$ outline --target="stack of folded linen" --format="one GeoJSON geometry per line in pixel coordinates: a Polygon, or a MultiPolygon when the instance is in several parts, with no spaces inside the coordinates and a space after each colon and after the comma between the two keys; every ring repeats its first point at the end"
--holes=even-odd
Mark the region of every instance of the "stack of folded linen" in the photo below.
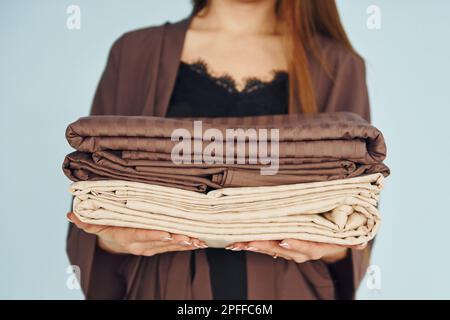
{"type": "Polygon", "coordinates": [[[72,185],[71,192],[75,195],[74,212],[82,222],[94,224],[162,230],[201,239],[213,247],[223,247],[230,243],[257,240],[275,240],[290,238],[347,245],[358,244],[372,239],[378,229],[380,218],[376,208],[383,179],[383,175],[379,173],[349,179],[279,186],[228,188],[211,191],[205,194],[169,187],[147,184],[114,180],[92,181],[81,181],[72,185]]]}
{"type": "Polygon", "coordinates": [[[73,210],[80,220],[87,223],[159,230],[182,234],[201,239],[212,247],[223,247],[234,242],[257,240],[273,240],[290,238],[348,245],[364,243],[373,238],[378,230],[380,219],[377,206],[384,178],[390,171],[382,162],[387,154],[382,133],[357,115],[349,113],[334,114],[265,116],[245,118],[208,118],[195,122],[191,119],[176,119],[149,117],[95,116],[82,118],[70,125],[66,133],[68,141],[77,151],[67,155],[63,165],[64,173],[75,182],[69,189],[74,196],[73,210]],[[187,140],[181,159],[174,160],[174,151],[182,144],[181,140],[187,140]],[[242,129],[245,133],[244,140],[228,133],[242,129]],[[269,167],[276,167],[276,172],[263,172],[269,167]],[[255,154],[251,146],[260,147],[255,154]],[[173,137],[181,132],[182,139],[173,137]]]}

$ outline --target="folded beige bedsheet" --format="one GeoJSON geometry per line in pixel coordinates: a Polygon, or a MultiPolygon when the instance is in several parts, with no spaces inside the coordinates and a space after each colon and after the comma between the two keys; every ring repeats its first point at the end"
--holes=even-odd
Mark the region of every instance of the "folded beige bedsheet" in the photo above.
{"type": "Polygon", "coordinates": [[[257,240],[279,240],[289,238],[345,245],[355,245],[369,241],[376,235],[380,222],[380,217],[377,207],[380,191],[383,185],[383,175],[379,173],[359,177],[329,181],[264,187],[223,188],[211,191],[205,194],[176,188],[120,180],[80,181],[72,184],[70,190],[74,196],[73,211],[81,221],[92,224],[160,230],[186,235],[204,240],[210,247],[224,247],[234,242],[257,240]]]}

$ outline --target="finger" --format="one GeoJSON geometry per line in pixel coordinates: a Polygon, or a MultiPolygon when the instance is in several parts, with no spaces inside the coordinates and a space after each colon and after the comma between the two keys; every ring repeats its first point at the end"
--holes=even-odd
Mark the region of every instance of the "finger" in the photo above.
{"type": "Polygon", "coordinates": [[[225,248],[225,249],[233,251],[240,251],[245,250],[248,245],[248,242],[241,242],[237,243],[234,243],[226,247],[225,248]]]}
{"type": "Polygon", "coordinates": [[[314,242],[295,239],[283,239],[278,245],[285,249],[295,250],[293,251],[307,252],[310,250],[325,248],[329,245],[327,245],[323,243],[314,242]]]}
{"type": "Polygon", "coordinates": [[[286,249],[289,249],[302,252],[304,253],[312,251],[326,251],[333,250],[343,247],[338,245],[318,242],[300,240],[296,239],[284,239],[278,244],[282,247],[286,249]]]}
{"type": "Polygon", "coordinates": [[[172,239],[173,237],[172,243],[185,244],[189,245],[191,244],[190,237],[184,235],[176,234],[172,234],[172,239]]]}
{"type": "Polygon", "coordinates": [[[88,224],[81,221],[73,212],[69,212],[67,215],[68,220],[77,226],[79,228],[84,230],[89,228],[92,226],[88,224]]]}
{"type": "MultiPolygon", "coordinates": [[[[178,244],[172,244],[165,241],[155,241],[141,242],[143,241],[137,242],[126,242],[126,241],[122,244],[124,248],[124,251],[128,252],[134,255],[144,255],[145,252],[151,251],[160,250],[169,246],[173,246],[175,245],[182,246],[178,244]]],[[[188,247],[186,245],[182,247],[188,247]]]]}
{"type": "Polygon", "coordinates": [[[69,221],[77,226],[78,228],[83,229],[83,227],[87,227],[89,225],[79,220],[79,218],[72,212],[68,212],[66,216],[69,221]]]}
{"type": "Polygon", "coordinates": [[[171,245],[160,247],[144,250],[141,255],[146,256],[151,256],[167,252],[188,251],[195,250],[199,249],[193,246],[189,246],[173,244],[174,245],[171,245]]]}
{"type": "Polygon", "coordinates": [[[140,255],[135,252],[141,252],[145,250],[150,249],[167,246],[168,245],[178,245],[186,247],[192,246],[192,242],[182,239],[189,239],[189,237],[177,235],[168,235],[155,230],[135,229],[131,228],[111,227],[111,229],[104,231],[109,233],[106,237],[110,237],[116,242],[127,248],[134,248],[128,250],[133,251],[133,254],[140,255]]]}
{"type": "Polygon", "coordinates": [[[177,234],[172,234],[173,241],[172,239],[171,243],[186,246],[192,246],[192,245],[198,248],[206,248],[208,247],[205,242],[202,241],[198,239],[183,235],[177,234]]]}
{"type": "Polygon", "coordinates": [[[134,240],[138,242],[157,241],[169,241],[173,240],[173,238],[169,232],[161,231],[157,230],[135,229],[131,229],[130,233],[131,232],[132,232],[131,236],[134,240]]]}
{"type": "Polygon", "coordinates": [[[363,250],[368,246],[368,242],[365,242],[365,243],[357,245],[352,246],[348,246],[348,248],[353,249],[359,250],[363,250]]]}
{"type": "Polygon", "coordinates": [[[205,242],[202,241],[198,239],[191,239],[192,245],[199,249],[203,249],[208,248],[208,247],[205,242]]]}
{"type": "Polygon", "coordinates": [[[318,242],[308,241],[293,239],[283,239],[279,245],[285,249],[294,251],[302,254],[308,257],[313,260],[317,260],[322,258],[325,255],[333,252],[337,252],[341,251],[345,247],[340,245],[332,244],[318,242]]]}
{"type": "Polygon", "coordinates": [[[261,253],[267,255],[274,257],[279,257],[283,258],[287,260],[292,260],[296,259],[300,262],[306,261],[306,257],[302,256],[303,255],[297,254],[294,258],[292,253],[285,250],[278,245],[278,241],[253,241],[249,242],[245,242],[235,243],[226,248],[233,251],[239,251],[244,250],[261,253]]]}
{"type": "Polygon", "coordinates": [[[250,251],[254,251],[258,252],[267,253],[273,256],[275,255],[289,260],[293,260],[297,262],[297,263],[301,263],[312,259],[310,257],[301,252],[291,250],[283,248],[279,245],[280,241],[254,241],[248,243],[248,247],[246,249],[250,251]]]}
{"type": "MultiPolygon", "coordinates": [[[[294,260],[292,256],[283,254],[283,253],[278,252],[266,251],[262,250],[258,250],[257,253],[259,253],[270,256],[271,257],[274,259],[282,258],[286,260],[294,260]]],[[[256,251],[251,251],[254,252],[256,251]]]]}
{"type": "Polygon", "coordinates": [[[95,225],[82,222],[72,211],[67,214],[67,218],[79,228],[88,233],[95,234],[97,234],[106,228],[107,228],[107,226],[95,225]]]}
{"type": "Polygon", "coordinates": [[[333,244],[318,242],[308,241],[293,239],[285,239],[280,242],[280,246],[286,249],[291,249],[304,252],[307,252],[311,250],[318,251],[316,250],[323,251],[330,251],[342,249],[345,246],[333,244]]]}
{"type": "Polygon", "coordinates": [[[225,249],[228,250],[232,250],[234,248],[239,248],[239,250],[243,250],[248,244],[248,242],[235,242],[237,243],[232,243],[226,246],[225,249]]]}
{"type": "Polygon", "coordinates": [[[265,241],[251,241],[247,243],[246,249],[251,251],[255,251],[259,250],[263,251],[276,252],[273,250],[281,249],[278,244],[280,242],[272,240],[267,240],[265,241]]]}

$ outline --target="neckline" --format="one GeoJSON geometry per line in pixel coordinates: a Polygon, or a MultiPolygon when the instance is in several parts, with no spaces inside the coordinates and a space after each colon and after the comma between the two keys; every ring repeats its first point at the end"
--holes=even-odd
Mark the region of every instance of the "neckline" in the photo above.
{"type": "Polygon", "coordinates": [[[283,70],[271,70],[270,76],[262,78],[260,77],[248,77],[238,81],[229,74],[227,73],[220,73],[212,71],[208,65],[203,59],[199,58],[190,62],[180,60],[180,65],[185,67],[202,76],[208,79],[212,82],[226,90],[227,92],[237,94],[249,94],[258,91],[263,88],[269,87],[275,84],[285,80],[288,78],[288,72],[283,70]]]}

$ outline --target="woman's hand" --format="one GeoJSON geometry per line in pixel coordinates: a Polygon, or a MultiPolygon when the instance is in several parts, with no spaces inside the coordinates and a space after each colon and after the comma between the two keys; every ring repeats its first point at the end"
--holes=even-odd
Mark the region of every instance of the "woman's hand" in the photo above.
{"type": "Polygon", "coordinates": [[[255,241],[243,243],[235,243],[225,249],[236,251],[245,250],[256,252],[258,252],[272,256],[275,258],[280,257],[288,260],[292,260],[298,263],[302,263],[311,260],[318,260],[320,259],[327,263],[333,263],[343,259],[347,256],[349,247],[350,248],[361,250],[367,246],[367,243],[359,246],[345,246],[330,244],[291,239],[287,239],[280,241],[255,241]]]}
{"type": "Polygon", "coordinates": [[[193,250],[207,247],[205,243],[199,240],[182,235],[171,234],[163,231],[149,230],[132,228],[118,227],[94,225],[81,222],[73,212],[69,212],[66,217],[79,228],[88,233],[97,235],[98,239],[98,246],[107,252],[119,254],[129,254],[145,256],[151,256],[166,252],[193,250]]]}

